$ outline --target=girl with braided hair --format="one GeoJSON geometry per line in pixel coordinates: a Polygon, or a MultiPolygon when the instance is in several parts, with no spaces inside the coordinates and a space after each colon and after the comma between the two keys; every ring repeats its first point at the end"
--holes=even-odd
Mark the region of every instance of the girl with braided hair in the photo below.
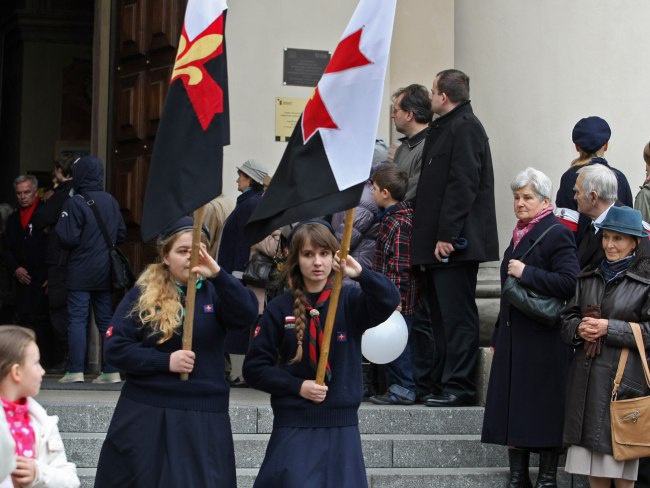
{"type": "Polygon", "coordinates": [[[386,320],[401,302],[398,291],[386,277],[362,267],[351,255],[342,261],[336,254],[339,244],[327,222],[311,221],[297,226],[290,238],[289,253],[283,269],[287,274],[290,290],[269,303],[258,327],[244,363],[244,374],[250,386],[270,393],[274,417],[273,429],[264,460],[254,486],[268,488],[294,488],[309,486],[336,488],[343,486],[368,487],[358,427],[358,410],[362,397],[361,356],[361,336],[365,330],[386,320]],[[333,329],[325,385],[318,385],[314,380],[331,291],[332,273],[339,269],[361,286],[346,286],[342,288],[333,329]]]}

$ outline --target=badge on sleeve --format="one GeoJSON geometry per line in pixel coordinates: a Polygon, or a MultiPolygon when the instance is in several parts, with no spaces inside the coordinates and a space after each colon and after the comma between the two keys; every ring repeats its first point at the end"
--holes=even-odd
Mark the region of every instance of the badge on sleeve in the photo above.
{"type": "Polygon", "coordinates": [[[295,329],[296,325],[295,324],[296,320],[294,316],[286,316],[285,319],[284,324],[284,328],[287,329],[295,329]]]}
{"type": "Polygon", "coordinates": [[[261,329],[261,326],[259,325],[257,325],[254,331],[253,338],[255,338],[259,333],[261,329]]]}
{"type": "Polygon", "coordinates": [[[105,338],[107,339],[111,337],[113,333],[113,326],[109,326],[105,334],[105,338]]]}
{"type": "Polygon", "coordinates": [[[214,305],[212,304],[207,304],[203,306],[203,309],[204,313],[214,313],[214,305]]]}
{"type": "Polygon", "coordinates": [[[337,341],[338,342],[346,342],[348,341],[347,334],[346,332],[342,331],[337,331],[336,335],[337,341]]]}

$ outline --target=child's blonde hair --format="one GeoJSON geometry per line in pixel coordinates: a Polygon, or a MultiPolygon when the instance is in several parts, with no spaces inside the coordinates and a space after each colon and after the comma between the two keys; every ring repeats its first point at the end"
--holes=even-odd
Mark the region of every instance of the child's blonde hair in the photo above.
{"type": "Polygon", "coordinates": [[[34,332],[29,329],[15,325],[2,325],[0,328],[0,380],[6,377],[14,364],[23,364],[25,360],[25,351],[28,345],[32,342],[36,343],[36,338],[34,332]]]}

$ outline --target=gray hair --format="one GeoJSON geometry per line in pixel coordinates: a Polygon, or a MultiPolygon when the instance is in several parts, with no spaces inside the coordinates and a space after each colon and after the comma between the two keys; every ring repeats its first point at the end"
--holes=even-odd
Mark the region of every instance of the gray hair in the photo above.
{"type": "Polygon", "coordinates": [[[541,201],[547,198],[551,199],[552,189],[552,183],[549,177],[540,171],[531,167],[529,167],[517,174],[510,184],[511,189],[513,192],[530,185],[541,201]]]}
{"type": "Polygon", "coordinates": [[[16,178],[15,179],[13,184],[14,190],[14,192],[17,188],[17,185],[23,183],[27,181],[31,181],[34,189],[38,189],[38,181],[36,177],[36,176],[28,174],[24,175],[21,175],[16,178]]]}
{"type": "Polygon", "coordinates": [[[581,168],[577,172],[578,175],[582,175],[582,186],[583,192],[587,195],[593,191],[597,194],[599,199],[609,202],[615,202],[618,197],[618,183],[615,173],[609,168],[602,164],[593,164],[581,168]]]}

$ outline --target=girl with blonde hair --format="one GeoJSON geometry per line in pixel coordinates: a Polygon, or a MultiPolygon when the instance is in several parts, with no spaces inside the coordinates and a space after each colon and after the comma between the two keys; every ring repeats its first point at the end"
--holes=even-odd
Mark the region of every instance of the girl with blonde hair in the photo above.
{"type": "MultiPolygon", "coordinates": [[[[227,329],[247,328],[257,315],[257,303],[254,294],[222,269],[206,251],[205,243],[201,244],[198,265],[193,269],[198,275],[194,315],[193,350],[182,350],[182,337],[185,314],[185,299],[190,270],[193,218],[184,216],[164,230],[158,242],[160,262],[149,265],[119,305],[106,335],[105,354],[109,361],[126,373],[126,380],[101,451],[95,483],[95,487],[155,486],[159,487],[204,486],[236,487],[234,452],[228,409],[229,389],[224,370],[224,340],[227,329]],[[189,380],[181,381],[178,373],[189,373],[189,380]]],[[[204,237],[210,238],[204,226],[204,237]]]]}

